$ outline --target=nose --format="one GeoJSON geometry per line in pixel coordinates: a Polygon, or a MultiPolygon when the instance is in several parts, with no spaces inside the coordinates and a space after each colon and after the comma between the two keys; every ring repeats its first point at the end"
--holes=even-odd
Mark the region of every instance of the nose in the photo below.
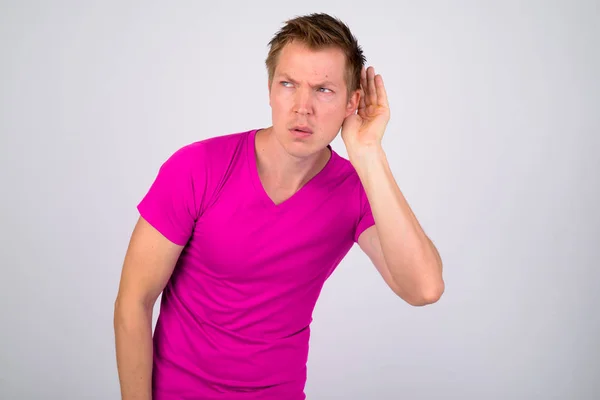
{"type": "Polygon", "coordinates": [[[310,89],[302,88],[298,88],[300,89],[296,90],[294,102],[294,112],[301,115],[307,115],[312,113],[312,102],[310,89]]]}

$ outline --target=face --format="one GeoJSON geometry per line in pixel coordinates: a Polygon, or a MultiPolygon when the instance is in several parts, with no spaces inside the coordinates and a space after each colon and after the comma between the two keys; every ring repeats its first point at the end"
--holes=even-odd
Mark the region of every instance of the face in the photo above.
{"type": "Polygon", "coordinates": [[[342,51],[338,49],[311,50],[301,43],[289,43],[282,49],[274,75],[269,87],[269,97],[272,110],[273,130],[276,138],[289,154],[299,157],[307,157],[322,151],[337,135],[345,118],[355,112],[359,98],[358,90],[348,96],[345,75],[345,57],[342,51]],[[309,132],[296,131],[294,127],[298,127],[309,132]]]}

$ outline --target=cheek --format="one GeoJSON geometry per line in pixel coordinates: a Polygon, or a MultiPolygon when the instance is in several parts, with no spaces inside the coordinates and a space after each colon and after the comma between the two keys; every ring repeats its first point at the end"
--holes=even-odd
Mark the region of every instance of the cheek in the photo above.
{"type": "Polygon", "coordinates": [[[346,114],[346,109],[345,104],[337,104],[329,103],[324,105],[321,113],[322,117],[333,124],[337,124],[338,123],[345,118],[346,114]]]}
{"type": "Polygon", "coordinates": [[[278,95],[271,98],[271,107],[273,108],[273,112],[275,113],[279,113],[288,112],[291,106],[290,107],[290,102],[288,98],[287,97],[282,95],[278,95]]]}

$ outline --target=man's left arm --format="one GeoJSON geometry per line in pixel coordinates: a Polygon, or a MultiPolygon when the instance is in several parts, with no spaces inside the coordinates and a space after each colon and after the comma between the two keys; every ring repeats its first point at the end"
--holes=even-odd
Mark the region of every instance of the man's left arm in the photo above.
{"type": "Polygon", "coordinates": [[[442,261],[436,248],[423,230],[398,186],[393,176],[383,149],[377,145],[371,151],[363,152],[360,159],[355,160],[355,168],[363,185],[369,201],[375,224],[363,232],[358,239],[359,246],[369,257],[392,290],[411,305],[419,306],[437,302],[444,290],[444,283],[442,275],[442,261]]]}
{"type": "Polygon", "coordinates": [[[425,305],[437,301],[444,291],[445,286],[442,276],[442,261],[436,248],[424,232],[394,179],[381,143],[390,116],[390,112],[387,95],[381,75],[376,75],[373,66],[361,71],[361,88],[360,99],[356,113],[347,116],[342,127],[342,138],[347,148],[350,161],[358,174],[370,204],[375,225],[365,230],[358,239],[359,245],[373,262],[391,289],[411,305],[425,305]]]}

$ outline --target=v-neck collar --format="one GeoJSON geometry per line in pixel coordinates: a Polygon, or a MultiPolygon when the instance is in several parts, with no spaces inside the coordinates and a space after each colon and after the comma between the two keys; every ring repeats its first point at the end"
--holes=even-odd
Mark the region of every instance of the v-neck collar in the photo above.
{"type": "Polygon", "coordinates": [[[292,206],[297,203],[305,201],[309,201],[314,189],[326,178],[328,173],[335,161],[337,155],[330,145],[326,146],[330,149],[331,154],[329,159],[324,167],[312,178],[307,182],[295,193],[290,197],[278,205],[272,200],[264,188],[258,172],[255,140],[256,134],[260,129],[250,130],[247,136],[247,155],[248,165],[252,183],[258,195],[267,207],[280,211],[292,206]]]}

